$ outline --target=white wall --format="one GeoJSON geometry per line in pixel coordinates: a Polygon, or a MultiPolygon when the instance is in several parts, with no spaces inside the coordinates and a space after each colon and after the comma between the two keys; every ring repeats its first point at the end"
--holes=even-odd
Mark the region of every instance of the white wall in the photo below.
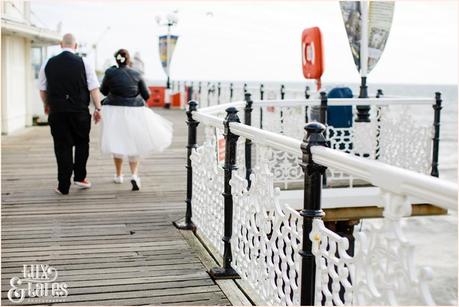
{"type": "Polygon", "coordinates": [[[26,39],[19,37],[15,37],[7,35],[2,35],[2,82],[1,86],[2,94],[2,134],[8,134],[25,127],[31,124],[31,117],[27,116],[31,111],[28,99],[30,95],[29,89],[30,78],[32,78],[30,60],[30,42],[26,39]]]}
{"type": "Polygon", "coordinates": [[[26,23],[30,23],[30,11],[31,5],[29,1],[17,0],[13,0],[15,1],[1,1],[2,3],[2,11],[3,17],[6,17],[7,19],[14,20],[20,22],[26,23]]]}

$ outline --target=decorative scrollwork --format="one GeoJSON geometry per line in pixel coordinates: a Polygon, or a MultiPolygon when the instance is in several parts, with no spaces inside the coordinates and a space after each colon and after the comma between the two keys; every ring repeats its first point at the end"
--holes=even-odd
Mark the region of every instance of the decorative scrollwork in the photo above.
{"type": "Polygon", "coordinates": [[[397,108],[393,106],[389,107],[385,107],[382,111],[380,123],[379,152],[379,160],[388,164],[419,172],[429,174],[431,163],[431,149],[433,133],[433,129],[431,125],[422,124],[414,120],[412,116],[413,109],[407,106],[397,108]]]}
{"type": "Polygon", "coordinates": [[[192,196],[193,212],[193,222],[202,233],[221,255],[223,254],[223,243],[222,239],[223,235],[224,200],[222,195],[224,186],[224,174],[223,170],[217,163],[216,138],[215,129],[207,126],[205,129],[205,140],[203,144],[193,151],[191,157],[193,172],[193,192],[192,196]]]}
{"type": "MultiPolygon", "coordinates": [[[[300,261],[299,250],[301,246],[302,225],[299,213],[287,205],[279,202],[280,188],[274,188],[274,177],[270,170],[268,159],[259,159],[251,176],[252,183],[250,191],[247,191],[247,181],[235,172],[230,183],[232,188],[234,217],[232,242],[233,250],[233,265],[236,270],[259,294],[266,304],[273,305],[299,305],[299,269],[300,261]]],[[[269,158],[272,154],[272,150],[261,146],[257,146],[257,154],[269,158]]]]}
{"type": "Polygon", "coordinates": [[[356,305],[366,305],[435,304],[427,284],[432,278],[432,271],[426,267],[416,269],[414,258],[414,247],[404,236],[401,227],[401,218],[411,215],[411,205],[406,196],[383,191],[381,196],[384,204],[384,218],[380,227],[371,226],[367,232],[356,232],[355,237],[355,256],[350,256],[347,252],[349,245],[348,240],[325,228],[322,220],[314,220],[313,227],[310,237],[313,243],[313,253],[316,257],[316,304],[335,305],[349,304],[356,305]]]}

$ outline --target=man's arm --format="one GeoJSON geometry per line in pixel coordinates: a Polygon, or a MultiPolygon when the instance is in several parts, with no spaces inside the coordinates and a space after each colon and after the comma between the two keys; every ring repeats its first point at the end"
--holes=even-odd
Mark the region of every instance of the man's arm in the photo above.
{"type": "Polygon", "coordinates": [[[96,109],[96,110],[100,110],[101,108],[101,102],[99,92],[99,88],[96,88],[92,90],[91,89],[90,94],[91,98],[96,109]]]}
{"type": "Polygon", "coordinates": [[[47,96],[47,81],[45,73],[45,67],[48,61],[47,59],[42,65],[39,72],[39,85],[40,97],[44,105],[44,110],[45,114],[48,114],[49,108],[47,96]]]}
{"type": "Polygon", "coordinates": [[[44,105],[44,111],[46,115],[47,115],[49,111],[49,107],[47,97],[47,91],[41,90],[40,91],[40,97],[44,105]]]}
{"type": "Polygon", "coordinates": [[[95,107],[94,118],[94,119],[97,124],[100,120],[101,118],[100,109],[101,111],[101,102],[100,97],[99,86],[100,86],[97,78],[95,70],[92,66],[86,59],[87,58],[83,58],[83,62],[85,66],[86,76],[87,82],[87,86],[90,93],[91,98],[95,107]]]}
{"type": "Polygon", "coordinates": [[[95,122],[97,123],[100,121],[101,117],[100,111],[101,109],[101,104],[99,92],[99,88],[95,88],[90,91],[90,95],[92,100],[95,107],[94,118],[95,122]]]}

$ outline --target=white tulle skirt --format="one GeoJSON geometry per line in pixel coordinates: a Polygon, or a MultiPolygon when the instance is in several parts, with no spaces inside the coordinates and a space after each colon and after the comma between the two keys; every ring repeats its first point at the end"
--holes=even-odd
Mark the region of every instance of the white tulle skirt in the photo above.
{"type": "Polygon", "coordinates": [[[149,153],[154,152],[161,152],[171,144],[173,133],[173,124],[169,121],[157,114],[147,107],[131,107],[106,105],[102,107],[101,136],[101,152],[108,154],[130,156],[144,156],[149,153]]]}

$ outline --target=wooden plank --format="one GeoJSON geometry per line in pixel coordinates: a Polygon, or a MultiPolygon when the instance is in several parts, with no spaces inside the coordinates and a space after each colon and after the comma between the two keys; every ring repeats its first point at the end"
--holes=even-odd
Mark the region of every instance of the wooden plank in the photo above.
{"type": "MultiPolygon", "coordinates": [[[[97,127],[91,131],[91,146],[88,164],[88,176],[94,185],[92,189],[82,191],[72,186],[69,196],[58,196],[53,192],[56,182],[56,164],[48,127],[34,127],[18,135],[2,136],[2,281],[2,305],[12,305],[6,298],[10,278],[20,276],[23,264],[47,264],[56,268],[59,274],[58,281],[67,283],[70,295],[62,302],[52,304],[95,305],[139,305],[143,304],[202,305],[229,305],[230,303],[220,288],[209,276],[199,257],[171,222],[184,216],[185,208],[184,202],[186,182],[185,156],[186,134],[185,117],[182,111],[161,110],[174,124],[176,136],[170,148],[164,153],[150,155],[141,161],[140,175],[143,183],[142,190],[138,192],[131,192],[129,182],[120,185],[112,184],[113,167],[111,158],[100,154],[97,144],[99,132],[97,127]]],[[[42,304],[39,302],[30,302],[27,304],[42,304]]]]}
{"type": "MultiPolygon", "coordinates": [[[[383,218],[383,208],[375,206],[365,206],[367,207],[349,208],[334,208],[324,209],[325,215],[323,221],[338,221],[353,220],[357,220],[365,218],[383,218]]],[[[412,207],[412,216],[440,215],[444,215],[447,214],[447,210],[430,204],[413,204],[412,207]]]]}
{"type": "MultiPolygon", "coordinates": [[[[251,301],[247,297],[245,293],[238,287],[234,280],[216,280],[217,285],[221,288],[223,292],[231,303],[232,305],[237,306],[252,306],[251,301]]],[[[190,246],[196,253],[199,258],[208,271],[213,268],[219,266],[219,265],[203,246],[193,233],[189,231],[181,231],[182,234],[187,241],[190,246]]]]}

